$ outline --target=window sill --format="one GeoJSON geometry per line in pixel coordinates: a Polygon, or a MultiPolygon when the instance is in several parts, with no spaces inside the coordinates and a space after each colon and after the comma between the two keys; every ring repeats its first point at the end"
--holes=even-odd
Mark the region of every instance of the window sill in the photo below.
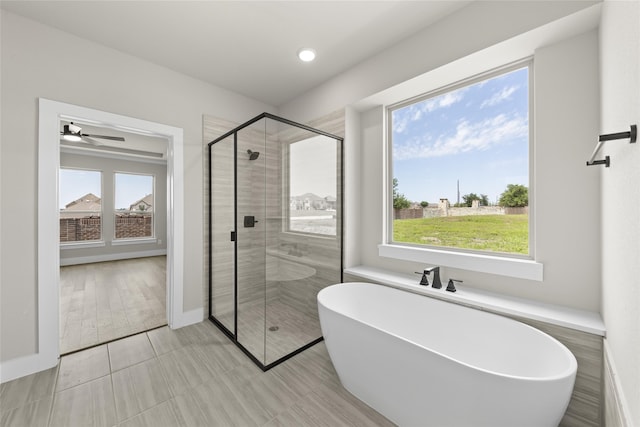
{"type": "Polygon", "coordinates": [[[83,249],[92,248],[105,247],[107,244],[103,241],[92,241],[90,242],[76,242],[64,243],[60,243],[60,250],[83,249]]]}
{"type": "Polygon", "coordinates": [[[543,281],[543,264],[532,260],[471,253],[454,252],[443,250],[388,244],[378,244],[379,256],[389,258],[417,262],[472,271],[499,275],[516,278],[538,281],[543,281]]]}
{"type": "Polygon", "coordinates": [[[413,274],[408,275],[372,267],[362,265],[345,269],[344,273],[407,291],[463,305],[504,315],[521,317],[527,319],[543,322],[601,336],[606,336],[605,326],[599,313],[576,309],[562,306],[543,303],[527,299],[508,296],[456,284],[457,292],[453,293],[445,290],[446,285],[441,289],[435,289],[431,287],[419,286],[417,276],[413,274]]]}
{"type": "Polygon", "coordinates": [[[158,239],[154,238],[140,238],[138,239],[125,239],[113,240],[111,243],[112,246],[137,245],[135,244],[156,244],[158,239]]]}

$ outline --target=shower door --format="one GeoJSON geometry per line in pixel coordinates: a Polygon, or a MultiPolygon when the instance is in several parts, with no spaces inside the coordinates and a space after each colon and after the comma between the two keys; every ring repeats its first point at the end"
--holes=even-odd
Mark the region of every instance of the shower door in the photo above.
{"type": "Polygon", "coordinates": [[[210,227],[210,318],[264,370],[322,340],[316,301],[318,290],[342,280],[342,139],[265,113],[210,143],[210,198],[211,204],[210,227]]]}
{"type": "Polygon", "coordinates": [[[237,242],[236,240],[237,266],[236,278],[237,294],[237,341],[257,359],[261,364],[265,365],[265,328],[266,306],[266,236],[265,173],[268,160],[265,151],[265,118],[237,131],[237,142],[236,155],[237,159],[236,192],[237,201],[236,216],[237,242]]]}
{"type": "Polygon", "coordinates": [[[210,146],[209,157],[210,172],[209,177],[210,198],[209,235],[209,247],[210,283],[209,314],[213,317],[233,335],[235,335],[235,203],[235,165],[235,138],[233,134],[210,146]]]}

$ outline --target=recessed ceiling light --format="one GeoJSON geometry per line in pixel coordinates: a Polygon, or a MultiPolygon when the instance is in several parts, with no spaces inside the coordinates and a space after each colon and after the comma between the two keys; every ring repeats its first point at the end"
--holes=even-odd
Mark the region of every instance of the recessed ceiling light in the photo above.
{"type": "Polygon", "coordinates": [[[314,60],[316,56],[316,52],[313,49],[309,48],[303,48],[298,51],[298,57],[301,61],[305,62],[309,62],[314,60]]]}

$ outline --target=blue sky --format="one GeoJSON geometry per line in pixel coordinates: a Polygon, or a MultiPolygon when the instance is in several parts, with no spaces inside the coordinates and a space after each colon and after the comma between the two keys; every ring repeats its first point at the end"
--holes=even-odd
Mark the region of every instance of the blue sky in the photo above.
{"type": "Polygon", "coordinates": [[[398,191],[412,201],[438,202],[439,198],[448,198],[452,205],[457,201],[457,181],[460,181],[460,198],[467,193],[486,194],[493,204],[509,184],[521,184],[528,187],[528,140],[529,136],[528,119],[528,68],[523,68],[392,111],[393,177],[398,179],[398,191]]]}
{"type": "MultiPolygon", "coordinates": [[[[62,209],[69,203],[89,193],[102,197],[101,172],[75,169],[65,169],[61,168],[59,178],[59,207],[62,209]]],[[[116,185],[117,191],[115,203],[115,209],[128,208],[131,204],[149,194],[153,191],[153,178],[148,175],[117,174],[116,185]]],[[[113,180],[110,176],[105,178],[109,180],[104,182],[104,185],[113,185],[113,180]]]]}
{"type": "Polygon", "coordinates": [[[131,204],[141,199],[147,195],[153,193],[153,177],[148,175],[120,174],[116,174],[115,185],[116,183],[115,204],[115,208],[118,209],[122,208],[129,209],[131,204]]]}
{"type": "Polygon", "coordinates": [[[59,208],[62,209],[69,203],[91,192],[98,197],[102,197],[101,176],[101,172],[97,171],[91,171],[71,169],[65,169],[61,168],[59,176],[59,208]]]}

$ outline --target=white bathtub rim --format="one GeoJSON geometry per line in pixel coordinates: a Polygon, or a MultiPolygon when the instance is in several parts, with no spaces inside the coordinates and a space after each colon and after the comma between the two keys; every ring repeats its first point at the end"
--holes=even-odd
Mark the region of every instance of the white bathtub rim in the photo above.
{"type": "Polygon", "coordinates": [[[558,374],[541,377],[537,377],[507,374],[479,367],[452,357],[441,352],[428,348],[421,344],[378,327],[349,316],[328,307],[320,298],[325,290],[341,285],[360,284],[374,286],[380,286],[393,289],[399,292],[406,292],[421,297],[431,298],[444,303],[455,304],[451,302],[439,300],[428,295],[418,294],[389,286],[364,282],[345,282],[328,286],[324,288],[318,293],[317,298],[318,303],[327,310],[342,317],[374,329],[383,333],[391,336],[444,358],[452,362],[466,367],[472,370],[503,378],[517,380],[523,380],[535,382],[550,382],[563,380],[571,376],[575,377],[577,370],[577,361],[570,350],[555,338],[536,328],[505,316],[499,314],[483,311],[473,307],[465,307],[473,310],[477,310],[484,313],[501,317],[509,321],[516,322],[553,341],[555,345],[559,346],[562,352],[569,360],[569,367],[565,370],[558,374]]]}

